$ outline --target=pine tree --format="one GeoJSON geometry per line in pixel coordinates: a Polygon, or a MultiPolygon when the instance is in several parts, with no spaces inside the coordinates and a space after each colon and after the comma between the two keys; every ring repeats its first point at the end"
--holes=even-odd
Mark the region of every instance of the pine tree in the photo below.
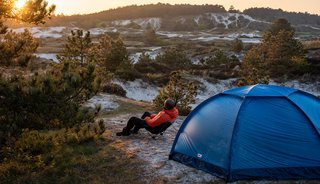
{"type": "Polygon", "coordinates": [[[242,64],[242,74],[243,72],[242,78],[246,79],[253,82],[248,83],[262,82],[263,83],[267,81],[263,78],[269,78],[269,76],[274,78],[288,76],[293,76],[298,74],[302,74],[308,71],[308,65],[304,57],[304,51],[302,43],[294,38],[295,31],[287,20],[283,19],[277,19],[273,24],[270,30],[264,33],[262,41],[257,47],[250,50],[246,55],[242,64]],[[247,78],[251,78],[250,80],[247,78]]]}
{"type": "Polygon", "coordinates": [[[36,74],[32,76],[13,76],[7,79],[0,77],[0,114],[2,114],[0,121],[0,131],[5,133],[6,136],[20,133],[21,129],[25,128],[34,129],[49,129],[53,128],[71,126],[78,123],[86,122],[94,116],[87,113],[83,113],[80,109],[81,105],[98,91],[100,84],[96,78],[94,72],[94,66],[90,65],[79,68],[79,66],[69,63],[62,63],[53,68],[46,73],[40,75],[36,74]]]}
{"type": "Polygon", "coordinates": [[[70,35],[67,39],[67,43],[66,43],[61,55],[58,56],[58,58],[61,62],[64,61],[80,63],[80,65],[82,65],[87,64],[93,60],[93,59],[92,55],[90,55],[93,44],[91,40],[90,33],[89,31],[84,34],[83,30],[72,30],[71,33],[71,37],[70,35]]]}
{"type": "Polygon", "coordinates": [[[104,35],[104,36],[100,38],[98,46],[96,48],[97,56],[99,65],[105,68],[106,71],[115,72],[122,67],[131,67],[131,63],[129,58],[129,54],[121,38],[113,39],[109,36],[108,35],[104,35]]]}
{"type": "Polygon", "coordinates": [[[231,13],[240,13],[240,11],[235,9],[235,8],[232,4],[229,8],[228,12],[231,13]]]}
{"type": "Polygon", "coordinates": [[[269,82],[269,77],[267,71],[267,66],[263,59],[262,54],[258,47],[255,47],[250,50],[247,53],[244,58],[242,62],[241,69],[241,78],[237,83],[238,86],[242,86],[260,84],[268,84],[269,82]]]}
{"type": "MultiPolygon", "coordinates": [[[[48,129],[70,126],[80,123],[87,122],[94,117],[88,110],[82,110],[81,105],[99,90],[100,82],[95,75],[95,65],[87,65],[79,68],[78,63],[70,62],[62,62],[44,72],[38,73],[25,73],[21,71],[21,75],[10,74],[5,77],[0,74],[0,150],[6,143],[8,147],[20,134],[24,128],[37,129],[37,130],[48,129]]],[[[28,31],[20,34],[9,32],[7,34],[5,29],[2,24],[1,32],[6,34],[0,40],[1,60],[1,64],[11,63],[16,64],[16,63],[25,65],[38,46],[36,42],[28,31]]],[[[0,18],[5,19],[10,18],[35,23],[40,23],[44,22],[44,18],[50,16],[54,8],[54,6],[48,8],[44,0],[34,0],[28,1],[25,9],[31,10],[20,15],[14,12],[12,1],[8,1],[0,1],[0,18]]]]}
{"type": "Polygon", "coordinates": [[[23,66],[23,67],[27,66],[30,60],[34,57],[33,53],[35,52],[38,47],[39,43],[38,42],[27,29],[22,33],[17,33],[10,31],[5,34],[0,42],[0,67],[1,65],[10,66],[23,66]]]}
{"type": "Polygon", "coordinates": [[[270,30],[265,33],[263,37],[262,41],[260,45],[261,50],[264,57],[264,61],[268,66],[268,70],[271,77],[277,77],[285,75],[289,75],[297,72],[297,69],[301,68],[301,64],[307,66],[306,61],[298,64],[292,60],[295,58],[300,58],[300,60],[304,60],[305,51],[304,51],[302,43],[298,40],[294,38],[295,32],[288,21],[284,19],[277,19],[273,24],[270,30]]]}
{"type": "Polygon", "coordinates": [[[167,85],[163,88],[161,89],[159,94],[153,101],[155,107],[159,110],[163,108],[163,104],[166,99],[169,98],[173,99],[176,103],[178,108],[181,115],[186,115],[191,112],[191,107],[190,105],[195,103],[195,99],[197,94],[197,86],[193,83],[191,82],[187,83],[183,80],[180,72],[172,72],[170,76],[170,80],[167,85]]]}
{"type": "MultiPolygon", "coordinates": [[[[0,65],[20,64],[25,65],[29,61],[31,52],[35,50],[37,46],[37,44],[32,37],[29,32],[26,31],[21,34],[12,33],[12,32],[7,33],[7,27],[2,23],[8,19],[20,20],[31,23],[43,23],[45,18],[50,16],[54,10],[55,6],[48,7],[44,0],[31,1],[27,4],[34,6],[26,6],[24,10],[31,10],[24,13],[24,17],[20,14],[23,12],[17,12],[14,8],[14,0],[0,0],[0,65]],[[39,2],[43,2],[43,4],[39,4],[39,2]],[[29,44],[30,41],[30,48],[29,44]]],[[[17,106],[23,110],[24,106],[19,106],[23,101],[23,97],[20,93],[24,90],[23,86],[26,82],[20,81],[18,77],[13,77],[9,80],[0,74],[0,124],[0,149],[5,144],[7,140],[10,140],[13,134],[19,134],[19,124],[16,122],[21,121],[20,111],[12,106],[17,106]]]]}
{"type": "Polygon", "coordinates": [[[14,6],[15,0],[0,0],[0,65],[4,65],[8,66],[11,65],[18,66],[27,66],[29,62],[32,58],[34,53],[38,46],[38,43],[32,36],[28,31],[21,33],[7,32],[7,28],[3,22],[9,19],[12,19],[25,22],[39,24],[44,23],[46,18],[50,18],[55,9],[55,5],[49,6],[48,5],[47,1],[41,0],[31,0],[27,1],[23,8],[17,10],[14,6]]]}
{"type": "Polygon", "coordinates": [[[14,6],[15,1],[13,0],[0,0],[0,23],[2,19],[13,19],[25,22],[37,24],[41,23],[45,23],[45,18],[50,18],[55,9],[55,5],[48,6],[48,2],[44,0],[28,0],[22,8],[17,10],[14,6]]]}

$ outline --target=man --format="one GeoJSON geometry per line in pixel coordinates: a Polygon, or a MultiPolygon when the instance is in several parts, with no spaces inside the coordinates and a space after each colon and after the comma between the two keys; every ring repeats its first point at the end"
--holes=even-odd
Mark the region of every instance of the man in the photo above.
{"type": "Polygon", "coordinates": [[[166,122],[174,122],[176,118],[177,118],[179,113],[175,103],[172,99],[166,99],[164,103],[164,109],[157,114],[152,114],[148,112],[144,113],[141,118],[133,117],[130,118],[126,125],[121,132],[116,133],[117,136],[127,136],[131,134],[131,133],[136,134],[137,134],[140,128],[153,128],[158,126],[166,122]]]}

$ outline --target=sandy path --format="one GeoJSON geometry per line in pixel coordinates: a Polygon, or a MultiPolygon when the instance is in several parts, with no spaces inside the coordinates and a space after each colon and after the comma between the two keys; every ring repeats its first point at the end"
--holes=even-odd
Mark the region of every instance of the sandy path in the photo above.
{"type": "MultiPolygon", "coordinates": [[[[145,161],[144,163],[145,171],[144,175],[150,177],[158,177],[163,178],[163,182],[168,183],[220,183],[224,183],[223,181],[211,175],[199,170],[192,168],[186,166],[177,162],[167,159],[170,152],[175,136],[185,117],[179,117],[172,126],[167,129],[163,136],[158,136],[157,139],[152,139],[151,135],[145,129],[141,129],[137,135],[131,135],[127,137],[116,137],[115,132],[121,131],[124,126],[125,126],[127,121],[132,115],[122,115],[117,117],[109,118],[104,119],[106,123],[107,129],[113,132],[111,138],[115,140],[115,144],[125,144],[126,151],[128,154],[132,154],[145,161]]],[[[138,114],[134,116],[139,116],[138,114]]]]}

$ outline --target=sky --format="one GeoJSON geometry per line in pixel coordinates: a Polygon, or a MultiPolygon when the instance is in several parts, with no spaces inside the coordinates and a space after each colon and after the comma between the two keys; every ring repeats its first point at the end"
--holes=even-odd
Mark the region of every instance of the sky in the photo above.
{"type": "Polygon", "coordinates": [[[133,0],[83,0],[47,0],[50,4],[54,4],[57,6],[56,10],[56,14],[62,13],[66,15],[75,14],[81,14],[92,13],[119,7],[126,6],[134,4],[138,5],[149,4],[156,4],[159,2],[163,3],[176,4],[217,4],[222,5],[228,10],[232,4],[236,9],[243,10],[247,8],[254,7],[269,7],[275,9],[281,8],[286,11],[303,12],[307,12],[312,14],[316,14],[320,15],[320,0],[209,0],[211,1],[205,0],[133,0]]]}

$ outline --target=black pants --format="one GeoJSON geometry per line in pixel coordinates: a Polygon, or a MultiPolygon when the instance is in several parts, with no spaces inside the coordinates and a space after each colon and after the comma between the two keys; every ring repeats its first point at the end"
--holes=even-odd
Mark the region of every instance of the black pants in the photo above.
{"type": "Polygon", "coordinates": [[[144,120],[145,117],[150,117],[151,113],[147,112],[143,112],[145,113],[140,117],[142,118],[132,117],[130,118],[127,123],[126,127],[123,128],[122,132],[129,133],[132,128],[134,132],[138,132],[140,128],[148,128],[149,126],[144,120]]]}

